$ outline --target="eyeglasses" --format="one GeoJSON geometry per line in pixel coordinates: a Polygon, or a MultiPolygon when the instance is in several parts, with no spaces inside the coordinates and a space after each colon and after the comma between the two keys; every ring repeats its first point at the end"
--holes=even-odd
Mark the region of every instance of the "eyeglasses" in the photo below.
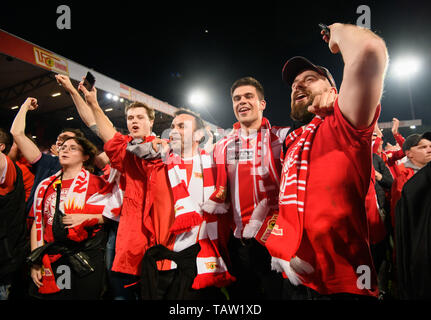
{"type": "Polygon", "coordinates": [[[69,145],[71,146],[66,145],[62,145],[61,147],[60,145],[59,151],[66,151],[64,150],[68,149],[72,152],[78,151],[82,151],[82,150],[79,146],[75,145],[69,145]]]}

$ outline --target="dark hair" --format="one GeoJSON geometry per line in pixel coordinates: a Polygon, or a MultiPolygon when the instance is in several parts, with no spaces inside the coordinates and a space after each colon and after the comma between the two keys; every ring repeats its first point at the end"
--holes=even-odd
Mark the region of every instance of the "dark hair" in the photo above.
{"type": "Polygon", "coordinates": [[[195,119],[196,131],[200,129],[204,129],[205,127],[205,125],[200,115],[190,110],[182,108],[180,108],[174,113],[174,117],[176,117],[182,114],[185,114],[193,116],[195,119]]]}
{"type": "Polygon", "coordinates": [[[255,87],[258,94],[259,99],[262,100],[264,99],[264,91],[263,87],[259,81],[252,77],[244,77],[235,81],[231,88],[231,96],[233,96],[233,92],[234,92],[236,88],[243,86],[249,85],[255,87]]]}
{"type": "Polygon", "coordinates": [[[64,140],[62,144],[62,145],[67,141],[73,139],[79,145],[83,148],[82,154],[89,156],[88,160],[84,161],[83,165],[88,171],[93,172],[94,170],[94,164],[95,158],[98,152],[98,150],[96,146],[90,141],[84,137],[80,137],[74,136],[76,137],[69,137],[64,140]]]}
{"type": "Polygon", "coordinates": [[[147,113],[147,115],[150,121],[155,119],[155,113],[154,109],[143,103],[139,102],[134,102],[126,106],[125,111],[125,115],[127,116],[128,109],[129,110],[135,108],[145,108],[147,113]]]}
{"type": "Polygon", "coordinates": [[[85,136],[83,132],[79,129],[73,128],[64,128],[66,129],[62,129],[62,132],[61,130],[60,134],[66,132],[70,132],[74,133],[76,137],[85,138],[85,136]]]}
{"type": "Polygon", "coordinates": [[[2,128],[0,128],[0,143],[1,143],[5,144],[5,148],[3,152],[3,153],[7,155],[9,152],[12,146],[13,142],[13,138],[12,134],[8,131],[2,128]]]}

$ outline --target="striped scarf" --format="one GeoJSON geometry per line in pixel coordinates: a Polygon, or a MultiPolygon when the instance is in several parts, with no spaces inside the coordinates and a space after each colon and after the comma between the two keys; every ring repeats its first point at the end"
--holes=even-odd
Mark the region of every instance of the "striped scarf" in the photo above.
{"type": "MultiPolygon", "coordinates": [[[[210,286],[223,287],[235,281],[235,278],[228,272],[226,264],[221,255],[221,251],[226,251],[226,247],[228,234],[227,230],[228,226],[220,222],[218,216],[207,213],[202,208],[202,203],[197,203],[190,195],[187,186],[184,163],[179,155],[171,152],[167,154],[164,162],[167,166],[168,170],[168,178],[173,194],[175,214],[175,220],[171,227],[170,231],[176,235],[176,238],[174,247],[185,249],[199,242],[201,249],[196,258],[197,273],[192,286],[193,289],[201,289],[210,286]],[[199,228],[198,237],[191,237],[189,232],[194,228],[199,228]]],[[[204,150],[200,150],[199,153],[201,161],[203,184],[203,200],[207,201],[215,189],[215,183],[213,163],[211,156],[204,150]]],[[[135,144],[132,149],[129,142],[128,151],[141,158],[147,159],[148,153],[150,149],[148,143],[135,144]]]]}
{"type": "MultiPolygon", "coordinates": [[[[220,231],[226,227],[219,223],[218,217],[202,211],[201,208],[202,203],[198,203],[190,196],[186,181],[186,176],[182,173],[184,168],[180,156],[170,152],[167,161],[169,182],[173,193],[175,213],[175,219],[170,231],[177,235],[176,245],[181,242],[180,246],[184,248],[188,247],[199,241],[201,249],[198,254],[196,259],[197,273],[192,286],[193,289],[199,289],[211,286],[223,287],[236,280],[229,274],[227,267],[220,253],[219,249],[227,240],[222,238],[225,233],[220,231]],[[199,227],[199,234],[198,239],[192,239],[185,234],[198,225],[199,227]]],[[[200,150],[200,155],[203,180],[203,192],[204,200],[207,200],[215,190],[214,171],[211,156],[204,150],[200,150]]]]}
{"type": "Polygon", "coordinates": [[[313,267],[295,255],[299,247],[302,237],[303,232],[304,204],[305,201],[310,150],[317,129],[324,119],[316,115],[313,120],[307,125],[299,128],[289,134],[286,139],[286,146],[287,153],[284,158],[283,167],[281,177],[279,200],[279,214],[271,234],[266,242],[266,246],[272,257],[272,269],[284,273],[293,284],[297,285],[303,283],[300,274],[313,272],[313,267]],[[281,237],[288,237],[288,241],[280,241],[281,237]]]}
{"type": "MultiPolygon", "coordinates": [[[[271,210],[276,214],[277,202],[276,202],[279,185],[279,178],[274,160],[273,151],[271,145],[273,140],[270,122],[264,117],[259,131],[258,129],[253,164],[253,185],[244,190],[238,187],[230,192],[238,192],[242,194],[249,193],[251,198],[255,200],[255,206],[249,221],[241,231],[236,229],[234,233],[237,238],[255,238],[264,244],[271,231],[269,227],[263,234],[259,233],[261,227],[271,210]]],[[[239,165],[231,160],[238,161],[238,156],[234,157],[230,154],[232,150],[239,152],[237,144],[240,139],[240,123],[235,123],[232,132],[223,140],[217,144],[214,150],[214,156],[216,163],[217,169],[216,190],[204,204],[203,209],[208,212],[222,214],[227,212],[229,205],[226,201],[228,181],[227,165],[239,165]]]]}

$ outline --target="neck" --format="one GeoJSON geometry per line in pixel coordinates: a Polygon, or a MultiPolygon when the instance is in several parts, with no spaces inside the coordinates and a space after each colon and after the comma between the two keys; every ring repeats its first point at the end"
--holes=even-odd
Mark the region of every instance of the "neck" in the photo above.
{"type": "Polygon", "coordinates": [[[244,123],[240,123],[242,133],[247,136],[253,133],[254,133],[260,129],[262,124],[262,119],[258,119],[249,124],[244,123]]]}
{"type": "Polygon", "coordinates": [[[198,144],[194,144],[190,149],[183,150],[181,154],[182,159],[186,159],[191,158],[197,154],[198,152],[198,144]]]}
{"type": "Polygon", "coordinates": [[[75,166],[73,167],[63,167],[63,178],[64,180],[73,179],[81,172],[82,166],[75,166]]]}
{"type": "MultiPolygon", "coordinates": [[[[418,163],[417,161],[410,159],[408,159],[411,164],[415,167],[419,169],[423,168],[426,165],[424,164],[418,163]]],[[[414,167],[413,169],[415,169],[414,167]]]]}

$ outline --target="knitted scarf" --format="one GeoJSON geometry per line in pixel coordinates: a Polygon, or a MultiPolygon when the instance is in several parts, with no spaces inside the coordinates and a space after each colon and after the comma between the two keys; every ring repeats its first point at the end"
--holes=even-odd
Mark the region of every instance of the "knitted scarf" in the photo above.
{"type": "Polygon", "coordinates": [[[283,273],[289,278],[290,282],[297,285],[303,282],[300,274],[314,272],[313,267],[295,255],[299,247],[303,233],[304,205],[306,193],[310,149],[317,129],[324,119],[316,115],[313,120],[307,125],[299,128],[289,134],[286,139],[287,154],[285,155],[281,177],[279,200],[279,214],[271,234],[266,242],[266,246],[272,257],[272,269],[283,273]]]}
{"type": "MultiPolygon", "coordinates": [[[[252,238],[254,237],[264,243],[272,230],[263,234],[256,236],[271,209],[276,210],[277,206],[276,200],[279,187],[279,179],[274,160],[273,151],[271,147],[272,140],[271,125],[267,119],[263,118],[260,130],[257,133],[256,149],[255,154],[253,174],[253,186],[249,186],[249,190],[231,190],[231,192],[250,192],[250,197],[256,200],[256,205],[249,221],[242,231],[242,237],[247,238],[252,238]],[[262,193],[262,187],[266,189],[262,193]]],[[[227,168],[232,162],[230,153],[233,146],[240,140],[241,129],[240,122],[234,124],[232,132],[223,140],[218,143],[214,150],[214,156],[216,163],[217,172],[215,192],[210,196],[209,200],[204,203],[203,209],[208,212],[221,214],[227,212],[229,205],[226,201],[228,178],[227,168]]],[[[241,237],[241,230],[235,230],[235,236],[241,237]]],[[[233,147],[234,152],[238,151],[233,147]]]]}
{"type": "MultiPolygon", "coordinates": [[[[175,219],[170,231],[177,235],[190,231],[194,227],[200,225],[199,235],[198,239],[191,239],[188,237],[181,238],[175,241],[182,241],[191,242],[180,246],[185,247],[193,245],[198,240],[201,248],[196,259],[197,273],[192,286],[193,289],[199,289],[214,285],[218,287],[223,287],[236,280],[229,273],[219,250],[220,241],[219,236],[219,229],[225,227],[219,224],[217,217],[204,212],[200,213],[200,209],[201,203],[196,203],[191,197],[188,190],[185,176],[181,175],[180,171],[183,167],[180,156],[170,152],[167,162],[169,181],[172,189],[174,201],[175,215],[175,219]]],[[[204,200],[208,199],[215,190],[215,182],[211,156],[204,150],[200,150],[200,156],[203,174],[203,186],[204,200]]]]}
{"type": "MultiPolygon", "coordinates": [[[[170,231],[178,236],[174,242],[183,248],[187,248],[193,245],[198,241],[201,248],[196,259],[197,273],[192,286],[193,289],[201,289],[210,286],[222,287],[227,285],[236,280],[228,271],[219,249],[228,240],[223,238],[226,233],[222,231],[228,227],[218,222],[217,216],[212,215],[201,210],[202,203],[196,203],[190,195],[187,187],[186,178],[182,173],[185,167],[180,156],[172,152],[166,155],[165,162],[168,169],[168,178],[172,190],[175,210],[175,220],[171,227],[170,231]],[[191,231],[192,228],[199,228],[199,232],[198,239],[187,236],[187,232],[191,231]]],[[[213,163],[210,155],[204,150],[199,151],[201,162],[203,181],[203,188],[204,200],[208,199],[215,189],[215,183],[213,163]]],[[[143,143],[127,149],[140,158],[147,158],[148,143],[143,143]]]]}

